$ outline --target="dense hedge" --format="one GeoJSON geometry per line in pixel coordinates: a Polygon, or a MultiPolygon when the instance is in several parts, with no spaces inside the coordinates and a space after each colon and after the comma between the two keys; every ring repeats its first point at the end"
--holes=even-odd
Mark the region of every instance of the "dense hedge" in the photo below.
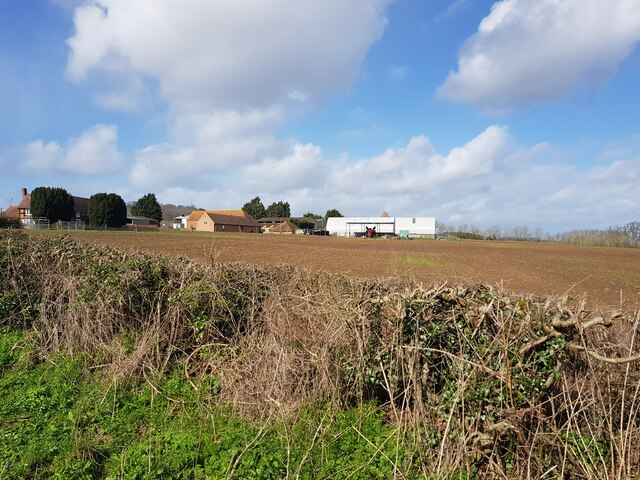
{"type": "Polygon", "coordinates": [[[7,217],[0,214],[0,229],[18,229],[22,228],[22,224],[20,220],[17,218],[7,217]]]}

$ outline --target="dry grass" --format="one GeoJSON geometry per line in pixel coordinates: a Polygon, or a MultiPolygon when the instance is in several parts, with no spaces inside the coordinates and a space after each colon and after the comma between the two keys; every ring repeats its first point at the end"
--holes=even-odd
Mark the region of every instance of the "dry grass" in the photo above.
{"type": "MultiPolygon", "coordinates": [[[[44,356],[51,351],[91,354],[94,366],[119,379],[180,366],[186,376],[215,375],[221,383],[219,402],[228,402],[241,415],[258,418],[293,416],[303,404],[328,403],[338,408],[372,401],[385,410],[397,433],[386,441],[413,445],[416,453],[410,460],[428,475],[446,478],[465,472],[485,478],[633,478],[640,474],[639,436],[640,376],[637,366],[639,315],[628,312],[596,312],[566,297],[550,298],[516,295],[488,285],[455,285],[363,280],[336,274],[317,274],[285,266],[266,268],[237,264],[201,266],[181,260],[128,254],[102,247],[89,247],[66,238],[37,239],[19,234],[1,233],[0,258],[5,272],[0,279],[0,298],[19,297],[20,302],[5,310],[5,324],[32,326],[44,356]],[[28,306],[39,304],[36,316],[28,306]]],[[[409,466],[396,464],[398,479],[409,466]]]]}

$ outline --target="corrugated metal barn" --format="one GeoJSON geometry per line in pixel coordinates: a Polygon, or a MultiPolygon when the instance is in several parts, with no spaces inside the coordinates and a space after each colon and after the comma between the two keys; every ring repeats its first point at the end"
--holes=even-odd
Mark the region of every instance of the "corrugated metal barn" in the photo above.
{"type": "Polygon", "coordinates": [[[410,237],[427,237],[431,238],[435,237],[435,217],[332,217],[327,220],[326,230],[332,235],[349,237],[364,236],[367,228],[376,228],[376,235],[400,236],[401,232],[405,232],[410,237]]]}

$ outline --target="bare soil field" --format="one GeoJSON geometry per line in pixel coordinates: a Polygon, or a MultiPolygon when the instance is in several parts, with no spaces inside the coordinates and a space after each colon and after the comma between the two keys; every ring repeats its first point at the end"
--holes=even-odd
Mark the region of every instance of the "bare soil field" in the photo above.
{"type": "Polygon", "coordinates": [[[76,238],[131,251],[141,251],[173,256],[183,256],[202,263],[225,262],[244,262],[263,265],[276,264],[290,264],[305,268],[345,273],[365,278],[400,277],[412,278],[425,283],[444,281],[451,283],[475,283],[502,284],[507,290],[542,295],[559,295],[568,294],[575,298],[586,295],[588,304],[593,307],[636,309],[640,304],[640,249],[589,247],[527,242],[417,240],[363,239],[282,235],[230,234],[170,231],[148,232],[73,232],[65,232],[76,238]]]}

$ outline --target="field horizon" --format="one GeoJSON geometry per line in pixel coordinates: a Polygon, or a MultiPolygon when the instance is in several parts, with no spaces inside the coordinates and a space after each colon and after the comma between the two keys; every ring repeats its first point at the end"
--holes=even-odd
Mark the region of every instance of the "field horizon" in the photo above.
{"type": "Polygon", "coordinates": [[[446,282],[450,284],[484,284],[497,285],[515,293],[530,293],[544,297],[570,296],[574,298],[584,297],[590,308],[635,310],[640,304],[640,249],[608,247],[589,247],[543,242],[495,241],[481,240],[416,240],[366,239],[285,235],[263,235],[169,231],[139,232],[65,231],[46,233],[52,235],[67,234],[80,240],[135,251],[187,258],[204,264],[237,262],[258,265],[286,264],[307,269],[352,275],[361,278],[384,278],[409,279],[423,283],[446,282]]]}

